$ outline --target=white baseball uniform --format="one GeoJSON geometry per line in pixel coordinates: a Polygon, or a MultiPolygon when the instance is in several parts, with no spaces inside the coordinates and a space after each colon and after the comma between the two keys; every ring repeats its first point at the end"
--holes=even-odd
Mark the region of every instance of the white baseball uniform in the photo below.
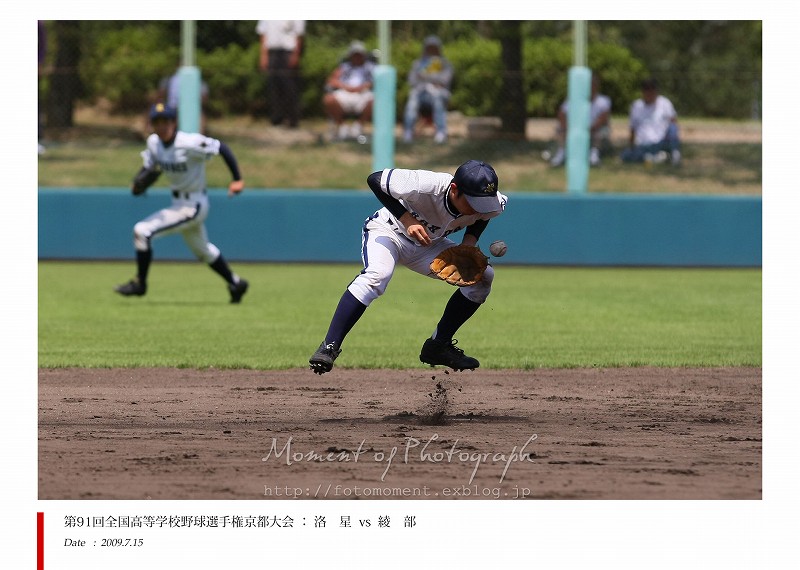
{"type": "MultiPolygon", "coordinates": [[[[429,246],[422,246],[407,234],[403,226],[386,207],[380,209],[365,221],[362,238],[362,259],[364,268],[348,287],[348,291],[366,307],[384,292],[398,263],[418,273],[436,278],[430,269],[430,264],[441,251],[457,244],[447,236],[481,220],[489,220],[502,212],[466,215],[459,214],[448,201],[448,192],[454,175],[423,170],[385,169],[381,173],[380,190],[399,201],[412,216],[427,229],[432,241],[429,246]]],[[[494,273],[490,265],[485,272],[482,280],[474,285],[460,289],[466,298],[478,303],[483,303],[489,295],[494,273]]],[[[501,207],[505,208],[508,198],[498,192],[501,207]]]]}
{"type": "Polygon", "coordinates": [[[206,188],[205,161],[218,154],[220,149],[220,141],[200,134],[178,131],[172,143],[166,146],[155,133],[148,137],[146,150],[141,153],[144,168],[151,170],[160,170],[167,176],[173,195],[171,206],[158,211],[134,225],[134,245],[138,251],[148,251],[151,239],[180,232],[188,246],[197,257],[207,263],[213,263],[220,255],[219,249],[208,240],[204,222],[209,214],[209,204],[206,188]]]}

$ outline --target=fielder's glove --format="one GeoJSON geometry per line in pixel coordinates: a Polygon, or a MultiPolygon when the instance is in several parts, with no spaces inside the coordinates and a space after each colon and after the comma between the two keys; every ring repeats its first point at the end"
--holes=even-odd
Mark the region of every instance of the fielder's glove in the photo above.
{"type": "Polygon", "coordinates": [[[488,257],[484,255],[478,247],[466,245],[457,245],[444,250],[431,262],[430,268],[434,275],[452,285],[460,287],[473,285],[481,280],[488,265],[488,257]]]}

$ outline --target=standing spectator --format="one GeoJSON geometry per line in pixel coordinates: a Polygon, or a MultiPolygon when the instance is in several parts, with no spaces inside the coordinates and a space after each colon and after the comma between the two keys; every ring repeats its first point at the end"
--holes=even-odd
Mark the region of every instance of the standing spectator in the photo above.
{"type": "MultiPolygon", "coordinates": [[[[610,131],[611,99],[607,96],[600,93],[601,80],[599,74],[593,73],[591,81],[590,128],[590,165],[595,166],[600,164],[601,148],[610,147],[610,131]]],[[[568,101],[565,100],[559,108],[558,115],[557,137],[559,146],[555,156],[551,160],[551,166],[556,167],[561,166],[565,159],[565,146],[567,130],[568,101]]]]}
{"type": "Polygon", "coordinates": [[[373,82],[374,62],[367,57],[367,51],[365,45],[359,41],[353,41],[350,45],[344,61],[339,64],[330,75],[326,83],[326,93],[323,98],[323,105],[327,115],[333,123],[336,131],[336,137],[341,140],[361,137],[363,130],[363,123],[371,121],[373,104],[373,82]],[[356,117],[350,129],[344,124],[345,117],[349,115],[356,117]]]}
{"type": "Polygon", "coordinates": [[[428,107],[431,111],[435,129],[434,142],[441,144],[446,142],[447,136],[446,113],[449,100],[451,95],[450,88],[453,77],[453,68],[450,62],[443,56],[441,40],[434,34],[424,39],[422,56],[415,60],[409,73],[408,80],[411,87],[404,115],[404,142],[412,142],[414,126],[418,119],[421,107],[428,107]]]}
{"type": "Polygon", "coordinates": [[[659,94],[657,80],[650,78],[641,82],[642,97],[633,103],[630,110],[630,129],[629,146],[621,154],[621,159],[625,162],[663,162],[670,158],[673,165],[680,165],[681,158],[679,132],[677,122],[677,115],[671,100],[659,94]]]}
{"type": "MultiPolygon", "coordinates": [[[[40,85],[43,74],[44,76],[45,63],[47,48],[47,36],[44,21],[38,19],[38,84],[40,85]]],[[[38,154],[41,155],[46,151],[46,147],[42,143],[44,135],[44,128],[41,109],[37,106],[38,124],[38,154]]]]}
{"type": "Polygon", "coordinates": [[[258,22],[256,30],[260,37],[260,47],[259,70],[267,73],[268,91],[271,113],[271,123],[277,126],[288,120],[289,128],[298,128],[300,113],[300,62],[304,46],[305,20],[297,20],[267,21],[263,20],[258,22]]]}

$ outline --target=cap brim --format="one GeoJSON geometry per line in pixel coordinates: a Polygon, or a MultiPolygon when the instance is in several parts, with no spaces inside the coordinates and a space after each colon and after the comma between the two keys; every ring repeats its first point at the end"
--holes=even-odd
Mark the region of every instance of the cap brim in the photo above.
{"type": "Polygon", "coordinates": [[[464,195],[467,201],[474,210],[479,213],[489,213],[498,212],[502,209],[498,195],[490,196],[472,196],[465,194],[464,195]]]}

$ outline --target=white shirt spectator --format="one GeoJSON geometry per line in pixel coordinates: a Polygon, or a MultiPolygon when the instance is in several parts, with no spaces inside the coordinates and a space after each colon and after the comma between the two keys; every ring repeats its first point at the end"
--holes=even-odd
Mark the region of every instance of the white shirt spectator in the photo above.
{"type": "Polygon", "coordinates": [[[641,98],[632,103],[630,114],[630,127],[635,137],[634,141],[636,145],[643,145],[656,144],[663,140],[672,121],[678,117],[671,101],[660,94],[651,105],[647,105],[641,98]]]}
{"type": "Polygon", "coordinates": [[[297,37],[305,35],[305,20],[283,20],[279,21],[267,20],[258,21],[256,29],[257,34],[261,36],[266,35],[267,49],[278,49],[288,51],[293,51],[297,44],[297,37]]]}

